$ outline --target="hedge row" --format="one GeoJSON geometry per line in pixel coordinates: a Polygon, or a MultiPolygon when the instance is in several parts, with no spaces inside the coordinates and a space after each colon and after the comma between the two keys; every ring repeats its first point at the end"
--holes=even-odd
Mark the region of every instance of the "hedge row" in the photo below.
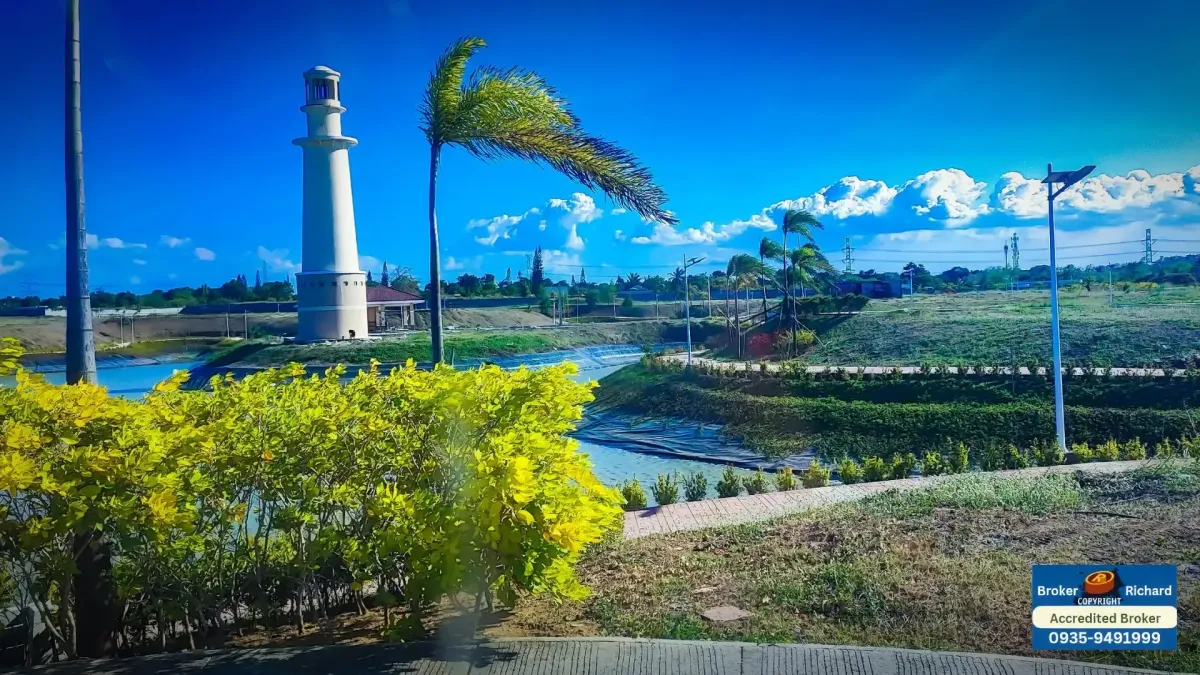
{"type": "MultiPolygon", "coordinates": [[[[607,404],[649,415],[675,416],[726,425],[726,432],[740,437],[749,445],[769,455],[785,455],[814,446],[825,457],[881,455],[914,452],[961,442],[976,448],[998,443],[1030,447],[1055,436],[1052,405],[1026,402],[991,404],[901,403],[875,403],[780,396],[758,396],[739,391],[710,389],[676,375],[650,373],[635,365],[625,377],[642,385],[620,397],[604,397],[604,386],[599,393],[607,404]]],[[[1189,410],[1126,409],[1068,406],[1066,412],[1068,443],[1101,444],[1111,439],[1122,443],[1137,438],[1152,444],[1165,439],[1176,440],[1195,435],[1197,429],[1189,410]]]]}

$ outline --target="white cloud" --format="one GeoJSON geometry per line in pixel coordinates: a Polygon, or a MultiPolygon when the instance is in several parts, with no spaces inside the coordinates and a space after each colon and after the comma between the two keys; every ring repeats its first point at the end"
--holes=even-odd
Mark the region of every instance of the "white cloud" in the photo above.
{"type": "MultiPolygon", "coordinates": [[[[1069,187],[1056,200],[1056,213],[1074,211],[1105,214],[1118,212],[1131,208],[1147,208],[1170,201],[1200,196],[1200,165],[1185,172],[1152,175],[1142,170],[1132,171],[1123,176],[1100,174],[1088,177],[1076,185],[1069,187]]],[[[1017,172],[1010,172],[1003,175],[992,196],[993,205],[1003,213],[1019,218],[1037,218],[1047,216],[1047,192],[1039,177],[1027,178],[1017,172]]]]}
{"type": "Polygon", "coordinates": [[[764,214],[756,214],[745,220],[738,220],[718,226],[710,221],[703,223],[700,228],[687,228],[681,229],[657,222],[651,235],[634,237],[631,241],[636,244],[657,244],[671,246],[693,244],[711,244],[728,241],[751,228],[766,231],[773,231],[778,227],[771,218],[764,214]]]}
{"type": "Polygon", "coordinates": [[[564,247],[575,250],[584,250],[586,241],[580,236],[578,229],[579,225],[597,220],[603,216],[603,210],[597,207],[593,198],[583,193],[575,192],[570,199],[549,199],[548,204],[549,208],[560,210],[565,212],[560,221],[563,227],[569,231],[564,247]]]}
{"type": "Polygon", "coordinates": [[[259,259],[267,264],[270,271],[277,272],[284,272],[293,273],[301,271],[301,265],[293,261],[288,258],[289,249],[268,249],[261,245],[257,247],[257,255],[259,259]]]}
{"type": "Polygon", "coordinates": [[[216,256],[212,250],[202,247],[197,247],[194,252],[197,259],[204,261],[214,261],[216,256]]]}
{"type": "Polygon", "coordinates": [[[373,270],[381,267],[381,261],[373,256],[365,255],[360,255],[358,259],[359,269],[364,271],[369,270],[373,270]]]}
{"type": "Polygon", "coordinates": [[[475,237],[476,242],[486,246],[493,246],[498,239],[507,239],[516,234],[515,226],[530,216],[540,214],[540,208],[534,207],[519,215],[511,216],[507,214],[490,218],[469,220],[468,225],[468,230],[484,228],[487,234],[475,237]]]}
{"type": "Polygon", "coordinates": [[[825,187],[810,196],[779,202],[766,209],[781,214],[791,209],[799,209],[808,210],[816,216],[832,215],[840,219],[865,215],[878,215],[885,212],[898,191],[879,180],[862,180],[855,176],[848,176],[831,185],[825,187]]]}
{"type": "Polygon", "coordinates": [[[893,203],[902,207],[909,207],[917,215],[944,222],[946,227],[957,227],[965,225],[975,218],[989,212],[990,208],[983,198],[987,184],[977,181],[960,169],[950,168],[926,172],[907,182],[898,190],[893,203]]]}
{"type": "Polygon", "coordinates": [[[549,272],[561,274],[566,272],[563,268],[574,267],[580,267],[583,263],[578,253],[571,253],[559,250],[542,250],[543,261],[543,265],[549,272]]]}
{"type": "Polygon", "coordinates": [[[176,248],[187,244],[191,242],[191,238],[181,238],[168,235],[162,235],[160,238],[160,244],[172,248],[176,248]]]}
{"type": "Polygon", "coordinates": [[[547,226],[547,221],[543,219],[539,221],[538,228],[539,231],[545,231],[545,230],[547,226]]]}
{"type": "Polygon", "coordinates": [[[147,261],[143,259],[133,259],[131,262],[136,265],[143,266],[147,264],[147,261]]]}
{"type": "Polygon", "coordinates": [[[585,247],[585,241],[579,236],[577,228],[578,226],[574,224],[570,227],[567,240],[564,245],[567,248],[575,250],[583,250],[585,247]]]}
{"type": "Polygon", "coordinates": [[[483,262],[483,256],[479,255],[471,258],[457,259],[452,256],[446,258],[442,268],[447,271],[453,271],[471,269],[477,269],[481,267],[483,262]]]}
{"type": "Polygon", "coordinates": [[[28,251],[14,247],[4,238],[0,236],[0,275],[14,271],[24,266],[24,261],[20,260],[14,260],[6,263],[5,258],[11,256],[18,256],[25,255],[28,251]]]}
{"type": "Polygon", "coordinates": [[[144,249],[148,247],[145,243],[137,243],[127,242],[115,237],[108,237],[101,240],[101,244],[104,246],[115,249],[135,248],[144,249]]]}
{"type": "Polygon", "coordinates": [[[627,213],[627,209],[618,207],[611,210],[610,213],[613,215],[622,215],[627,213]]]}
{"type": "Polygon", "coordinates": [[[627,237],[622,230],[619,229],[614,231],[614,236],[617,241],[626,241],[627,237]]]}
{"type": "Polygon", "coordinates": [[[1200,164],[1189,169],[1183,176],[1184,191],[1187,196],[1200,196],[1200,164]]]}

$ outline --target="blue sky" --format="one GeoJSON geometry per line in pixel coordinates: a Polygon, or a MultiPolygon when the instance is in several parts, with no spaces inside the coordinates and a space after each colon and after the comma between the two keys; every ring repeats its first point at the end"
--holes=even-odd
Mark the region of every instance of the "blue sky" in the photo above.
{"type": "MultiPolygon", "coordinates": [[[[1193,43],[1200,5],[1176,2],[884,3],[507,3],[453,4],[421,0],[314,2],[82,0],[85,176],[93,287],[138,290],[223,280],[267,266],[269,279],[300,269],[300,151],[290,141],[304,132],[302,70],[323,63],[343,72],[344,131],[361,141],[350,156],[360,253],[369,266],[383,260],[427,275],[427,144],[417,128],[417,106],[433,61],[455,37],[476,33],[490,42],[472,64],[518,65],[538,71],[564,94],[589,131],[620,143],[650,166],[681,222],[675,229],[643,221],[549,170],[510,161],[486,165],[453,148],[446,151],[439,186],[439,212],[446,274],[517,271],[536,245],[548,251],[550,270],[564,275],[582,264],[594,280],[626,271],[661,272],[685,255],[707,255],[715,265],[777,233],[778,218],[789,205],[811,208],[827,225],[818,241],[838,260],[844,238],[853,238],[857,268],[895,269],[910,258],[934,268],[1002,262],[1001,242],[1015,231],[1022,236],[1023,264],[1045,262],[1044,198],[1034,181],[1049,160],[1060,168],[1098,164],[1094,178],[1062,198],[1062,246],[1132,241],[1151,225],[1163,251],[1200,248],[1200,179],[1200,63],[1193,43]]],[[[6,161],[0,164],[0,293],[58,294],[63,276],[62,54],[63,2],[7,0],[0,48],[10,100],[6,161]]],[[[1076,264],[1122,259],[1137,244],[1077,249],[1076,264]]]]}

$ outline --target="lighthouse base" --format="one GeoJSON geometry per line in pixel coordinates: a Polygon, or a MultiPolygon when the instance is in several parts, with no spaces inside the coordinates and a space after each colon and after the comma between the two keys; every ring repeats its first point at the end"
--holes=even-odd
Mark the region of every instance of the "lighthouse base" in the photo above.
{"type": "Polygon", "coordinates": [[[364,339],[368,338],[368,328],[366,298],[366,278],[363,272],[318,271],[297,273],[296,278],[298,322],[297,343],[322,341],[364,339]]]}

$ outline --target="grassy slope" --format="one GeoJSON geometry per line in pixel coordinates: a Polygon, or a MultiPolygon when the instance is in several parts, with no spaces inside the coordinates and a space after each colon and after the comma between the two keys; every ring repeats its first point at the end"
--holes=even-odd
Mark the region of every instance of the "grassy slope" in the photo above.
{"type": "MultiPolygon", "coordinates": [[[[1050,345],[1048,294],[1039,292],[1021,292],[1012,299],[997,293],[950,296],[920,296],[915,300],[873,301],[866,313],[857,316],[808,318],[804,323],[819,332],[821,344],[802,358],[805,363],[845,365],[899,365],[957,363],[1020,364],[1049,361],[1050,345]]],[[[1196,302],[1191,290],[1183,289],[1158,296],[1142,294],[1117,294],[1117,300],[1130,306],[1108,307],[1106,292],[1078,293],[1071,291],[1063,298],[1061,318],[1064,360],[1119,366],[1181,360],[1200,353],[1200,305],[1173,305],[1166,302],[1196,302]]]]}
{"type": "MultiPolygon", "coordinates": [[[[658,342],[663,339],[664,324],[656,322],[618,323],[535,330],[448,333],[445,340],[446,357],[459,359],[478,358],[540,352],[590,345],[658,342]]],[[[278,365],[292,361],[311,364],[366,364],[373,358],[383,362],[403,362],[410,358],[419,361],[430,360],[430,340],[428,335],[421,334],[404,338],[312,345],[271,345],[246,356],[239,364],[261,366],[278,365]]]]}
{"type": "Polygon", "coordinates": [[[1019,480],[971,475],[926,491],[885,493],[862,502],[759,524],[617,542],[587,553],[578,571],[594,594],[587,602],[560,605],[532,599],[506,621],[506,635],[615,635],[641,637],[873,645],[1057,657],[1200,673],[1200,529],[1193,526],[1200,515],[1200,464],[1193,462],[1114,476],[1083,477],[1059,476],[1019,480]],[[1030,652],[1030,565],[1036,563],[1180,563],[1180,652],[1030,652]],[[750,619],[724,624],[705,622],[699,613],[727,603],[752,611],[750,619]],[[1098,510],[1130,517],[1097,515],[1098,510]]]}
{"type": "MultiPolygon", "coordinates": [[[[815,446],[827,460],[847,455],[858,458],[873,454],[885,457],[897,452],[923,452],[963,441],[976,453],[989,443],[1014,443],[1023,448],[1053,437],[1053,419],[1051,403],[1026,400],[978,405],[954,403],[873,403],[822,398],[756,395],[710,378],[690,377],[675,371],[652,371],[637,363],[604,378],[595,394],[598,405],[653,417],[675,417],[723,424],[726,432],[767,455],[787,455],[815,446]]],[[[1102,443],[1110,439],[1125,442],[1136,436],[1152,444],[1163,437],[1174,439],[1195,435],[1195,426],[1189,409],[1067,407],[1068,442],[1102,443]]]]}

